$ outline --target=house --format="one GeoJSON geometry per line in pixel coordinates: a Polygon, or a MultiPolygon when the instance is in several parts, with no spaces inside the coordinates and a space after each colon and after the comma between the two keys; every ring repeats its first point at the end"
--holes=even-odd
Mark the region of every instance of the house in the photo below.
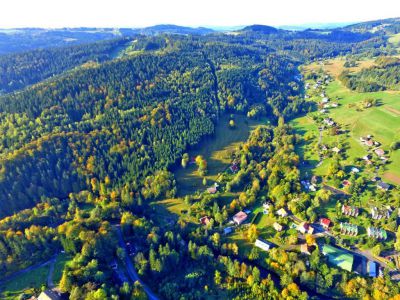
{"type": "Polygon", "coordinates": [[[354,260],[354,256],[348,252],[330,245],[324,244],[322,248],[322,251],[323,255],[327,256],[330,263],[334,265],[350,272],[352,271],[353,267],[354,260]]]}
{"type": "Polygon", "coordinates": [[[281,232],[283,230],[283,226],[276,222],[274,224],[273,222],[273,227],[277,232],[281,232]]]}
{"type": "Polygon", "coordinates": [[[257,247],[265,251],[269,251],[269,249],[273,246],[270,242],[263,240],[259,238],[259,239],[256,240],[255,245],[257,247]]]}
{"type": "Polygon", "coordinates": [[[59,291],[55,289],[49,289],[42,292],[41,293],[37,299],[40,300],[60,300],[65,299],[65,295],[59,291]]]}
{"type": "Polygon", "coordinates": [[[331,104],[331,107],[335,107],[334,108],[338,107],[338,103],[334,102],[331,104]]]}
{"type": "Polygon", "coordinates": [[[264,202],[263,205],[263,214],[269,214],[269,212],[271,205],[270,203],[264,202]]]}
{"type": "Polygon", "coordinates": [[[205,216],[199,219],[200,224],[207,226],[210,222],[210,218],[207,216],[205,216]]]}
{"type": "Polygon", "coordinates": [[[239,212],[233,216],[233,220],[237,225],[241,225],[245,220],[246,222],[246,220],[248,216],[245,212],[241,211],[239,212]]]}
{"type": "Polygon", "coordinates": [[[287,217],[288,215],[287,211],[283,208],[280,209],[276,212],[278,216],[283,217],[287,217]]]}
{"type": "Polygon", "coordinates": [[[313,234],[314,230],[314,228],[307,222],[302,222],[301,224],[297,226],[297,230],[303,234],[309,233],[307,234],[313,234]]]}
{"type": "Polygon", "coordinates": [[[354,167],[352,167],[351,170],[352,173],[359,173],[360,171],[358,168],[354,167]]]}
{"type": "Polygon", "coordinates": [[[300,245],[300,249],[301,253],[303,253],[309,255],[311,254],[310,247],[306,244],[308,243],[305,243],[300,245]]]}
{"type": "Polygon", "coordinates": [[[343,204],[342,207],[342,214],[346,215],[347,216],[357,217],[359,214],[359,208],[352,206],[348,206],[343,204]]]}
{"type": "Polygon", "coordinates": [[[377,156],[382,156],[386,153],[385,152],[383,149],[379,148],[378,149],[374,149],[376,150],[374,151],[377,156]]]}
{"type": "Polygon", "coordinates": [[[386,240],[387,238],[387,233],[384,229],[373,227],[368,227],[367,229],[367,233],[368,237],[371,237],[377,239],[386,240]]]}
{"type": "Polygon", "coordinates": [[[348,223],[340,223],[340,228],[341,234],[355,236],[359,235],[358,234],[358,226],[354,224],[348,223]]]}
{"type": "Polygon", "coordinates": [[[224,228],[224,235],[227,235],[233,232],[233,227],[228,227],[224,228]]]}
{"type": "Polygon", "coordinates": [[[364,155],[366,156],[362,157],[363,160],[368,161],[370,160],[370,156],[368,155],[364,155]]]}
{"type": "Polygon", "coordinates": [[[388,191],[390,187],[390,185],[384,182],[380,181],[379,183],[378,181],[377,188],[385,191],[388,191]]]}
{"type": "Polygon", "coordinates": [[[315,175],[313,177],[312,175],[311,182],[311,183],[315,185],[316,184],[318,183],[319,179],[319,177],[315,175]]]}
{"type": "Polygon", "coordinates": [[[214,186],[212,187],[207,188],[207,192],[210,194],[215,194],[217,192],[217,188],[214,186]]]}
{"type": "Polygon", "coordinates": [[[367,142],[366,140],[364,144],[369,147],[372,147],[374,144],[375,143],[371,140],[367,140],[367,142]]]}
{"type": "Polygon", "coordinates": [[[321,108],[320,113],[324,114],[328,112],[326,109],[322,109],[321,108]]]}
{"type": "Polygon", "coordinates": [[[375,277],[373,278],[377,277],[377,272],[378,266],[376,262],[372,261],[368,261],[367,267],[367,271],[370,277],[375,277]]]}
{"type": "Polygon", "coordinates": [[[331,221],[327,218],[321,218],[320,220],[320,224],[324,229],[328,229],[331,223],[331,221]]]}
{"type": "Polygon", "coordinates": [[[330,100],[326,97],[323,97],[321,102],[324,104],[328,103],[329,101],[330,100]]]}
{"type": "Polygon", "coordinates": [[[239,167],[235,161],[230,167],[229,169],[230,169],[232,173],[237,173],[239,171],[239,167]]]}
{"type": "Polygon", "coordinates": [[[351,184],[351,182],[347,180],[343,180],[342,183],[343,186],[346,187],[350,186],[351,184]]]}
{"type": "Polygon", "coordinates": [[[330,150],[333,152],[338,153],[342,150],[340,148],[336,147],[335,147],[330,150]]]}
{"type": "Polygon", "coordinates": [[[326,118],[322,121],[327,125],[330,126],[334,126],[335,124],[335,122],[330,118],[326,118]]]}
{"type": "Polygon", "coordinates": [[[390,215],[392,211],[390,207],[390,209],[382,209],[380,210],[376,207],[372,207],[371,210],[371,215],[372,219],[379,220],[383,218],[387,218],[386,219],[390,218],[390,215]]]}

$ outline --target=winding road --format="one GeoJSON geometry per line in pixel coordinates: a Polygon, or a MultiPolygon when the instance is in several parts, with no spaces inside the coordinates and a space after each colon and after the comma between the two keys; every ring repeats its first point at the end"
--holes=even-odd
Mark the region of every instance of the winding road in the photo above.
{"type": "Polygon", "coordinates": [[[120,226],[118,225],[113,226],[116,230],[118,237],[119,241],[119,245],[125,252],[125,263],[128,274],[128,275],[133,283],[134,282],[138,281],[142,286],[145,292],[150,300],[159,300],[159,299],[150,289],[139,277],[134,267],[130,257],[128,253],[126,244],[123,238],[123,237],[120,226]]]}

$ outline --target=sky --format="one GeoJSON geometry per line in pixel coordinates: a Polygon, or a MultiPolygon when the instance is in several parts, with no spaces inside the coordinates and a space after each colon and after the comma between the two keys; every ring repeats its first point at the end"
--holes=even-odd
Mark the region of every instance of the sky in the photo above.
{"type": "Polygon", "coordinates": [[[261,24],[276,26],[318,23],[341,23],[365,21],[393,17],[400,17],[400,0],[307,0],[183,0],[52,0],[0,0],[0,28],[42,27],[47,28],[74,27],[143,27],[158,24],[174,24],[194,27],[199,26],[206,26],[210,27],[261,24]]]}

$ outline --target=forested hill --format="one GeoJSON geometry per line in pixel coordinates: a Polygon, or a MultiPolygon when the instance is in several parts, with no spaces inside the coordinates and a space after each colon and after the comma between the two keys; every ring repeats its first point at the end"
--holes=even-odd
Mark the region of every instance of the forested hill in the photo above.
{"type": "MultiPolygon", "coordinates": [[[[314,200],[300,188],[300,158],[295,151],[299,138],[286,121],[315,109],[315,104],[305,99],[300,64],[345,54],[372,56],[394,51],[384,35],[343,30],[292,32],[254,26],[230,33],[136,35],[132,38],[110,39],[116,31],[109,29],[102,33],[109,40],[90,44],[30,51],[0,56],[1,86],[7,93],[0,96],[0,262],[1,278],[30,265],[50,259],[62,249],[69,262],[61,267],[59,284],[62,291],[69,293],[71,299],[145,299],[142,285],[124,283],[124,268],[129,268],[130,279],[137,280],[132,263],[142,279],[164,299],[235,299],[239,297],[246,299],[307,299],[307,294],[299,285],[314,293],[317,284],[331,287],[334,273],[315,250],[310,257],[310,266],[306,265],[298,253],[275,249],[268,260],[256,249],[244,257],[236,241],[225,239],[220,233],[235,213],[270,199],[277,208],[288,207],[289,202],[306,217],[306,208],[312,202],[320,203],[319,195],[314,200]],[[196,190],[186,197],[177,199],[177,184],[174,172],[192,163],[203,178],[204,190],[208,191],[207,162],[202,156],[190,157],[189,152],[207,137],[213,136],[222,119],[228,122],[230,135],[236,135],[235,117],[245,126],[247,135],[253,123],[261,124],[235,149],[229,149],[228,161],[238,169],[231,172],[228,163],[220,183],[225,196],[196,190]],[[270,266],[283,280],[276,280],[266,268],[261,274],[261,266],[270,266]],[[159,201],[180,201],[179,208],[169,202],[163,207],[159,201]],[[199,218],[209,216],[208,225],[199,225],[199,218]],[[329,273],[326,283],[316,282],[329,273]]],[[[255,233],[250,230],[241,230],[238,234],[254,242],[255,233]]],[[[297,242],[297,231],[281,239],[297,242]]],[[[349,277],[343,275],[343,287],[349,277]]]]}
{"type": "Polygon", "coordinates": [[[90,61],[95,62],[100,62],[111,59],[116,52],[130,40],[126,39],[115,39],[117,40],[104,41],[95,43],[66,47],[43,49],[13,54],[4,55],[0,56],[0,94],[10,92],[41,81],[51,76],[57,75],[76,66],[90,61]]]}

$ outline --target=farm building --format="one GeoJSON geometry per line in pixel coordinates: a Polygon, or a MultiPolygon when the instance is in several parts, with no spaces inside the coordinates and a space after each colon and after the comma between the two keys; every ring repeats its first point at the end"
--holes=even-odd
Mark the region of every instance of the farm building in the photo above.
{"type": "Polygon", "coordinates": [[[330,245],[324,244],[322,248],[322,251],[323,255],[327,256],[330,263],[334,265],[350,272],[352,271],[354,260],[354,256],[346,251],[335,247],[330,245]]]}
{"type": "Polygon", "coordinates": [[[265,251],[269,251],[269,250],[272,246],[273,245],[269,242],[261,239],[257,239],[255,243],[255,246],[265,251]]]}
{"type": "Polygon", "coordinates": [[[245,220],[246,222],[246,220],[248,216],[245,212],[241,211],[239,212],[233,216],[233,220],[237,225],[241,225],[245,220]]]}

